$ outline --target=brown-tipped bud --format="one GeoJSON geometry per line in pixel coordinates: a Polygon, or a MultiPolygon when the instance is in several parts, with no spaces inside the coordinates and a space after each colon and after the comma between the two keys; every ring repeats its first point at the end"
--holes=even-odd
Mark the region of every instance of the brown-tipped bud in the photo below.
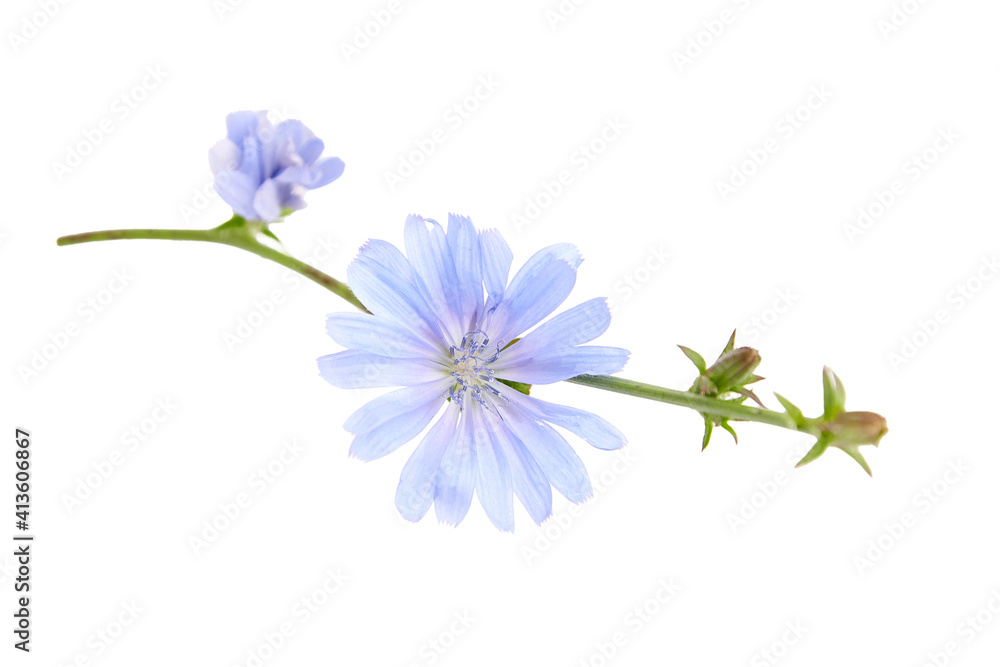
{"type": "Polygon", "coordinates": [[[720,394],[736,390],[746,384],[757,381],[753,373],[762,360],[758,351],[749,347],[740,347],[723,354],[704,374],[715,386],[720,394]]]}
{"type": "Polygon", "coordinates": [[[841,448],[863,445],[878,445],[880,440],[888,431],[887,423],[884,417],[876,413],[863,411],[846,411],[838,414],[835,419],[820,425],[820,429],[829,435],[829,445],[841,448]]]}

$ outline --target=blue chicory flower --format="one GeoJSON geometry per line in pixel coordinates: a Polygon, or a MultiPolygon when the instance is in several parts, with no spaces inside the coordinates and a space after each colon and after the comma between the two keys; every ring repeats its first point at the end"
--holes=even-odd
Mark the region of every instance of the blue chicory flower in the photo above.
{"type": "Polygon", "coordinates": [[[625,437],[598,415],[525,395],[499,380],[535,385],[558,382],[580,374],[606,374],[621,371],[630,353],[620,348],[582,345],[602,334],[611,322],[605,298],[595,298],[569,309],[533,329],[569,296],[582,257],[572,244],[558,244],[540,250],[508,281],[513,253],[496,230],[477,231],[468,218],[450,214],[447,233],[438,222],[413,215],[406,220],[404,241],[407,255],[386,241],[368,240],[348,269],[348,284],[373,315],[347,312],[330,315],[326,326],[331,338],[348,350],[318,359],[321,376],[340,388],[403,386],[367,403],[349,417],[344,428],[355,435],[349,454],[366,461],[385,456],[416,437],[438,416],[404,466],[396,493],[396,506],[404,518],[418,522],[433,504],[439,521],[456,526],[465,518],[475,492],[493,524],[504,532],[514,530],[513,493],[539,525],[552,511],[551,486],[575,503],[592,495],[589,477],[581,459],[552,424],[573,433],[597,448],[611,450],[625,445],[625,437]]]}
{"type": "Polygon", "coordinates": [[[345,165],[338,157],[319,159],[325,144],[298,120],[285,120],[275,127],[269,121],[264,111],[237,111],[226,116],[227,138],[216,143],[209,152],[210,167],[215,177],[214,187],[223,200],[231,206],[236,214],[249,221],[274,222],[290,212],[305,207],[304,192],[330,183],[341,175],[345,165]]]}

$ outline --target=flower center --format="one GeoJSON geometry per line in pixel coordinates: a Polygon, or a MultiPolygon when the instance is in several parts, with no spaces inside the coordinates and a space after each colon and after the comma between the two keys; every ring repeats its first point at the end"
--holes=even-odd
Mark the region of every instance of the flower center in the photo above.
{"type": "Polygon", "coordinates": [[[497,406],[505,405],[508,401],[497,389],[493,370],[488,366],[499,358],[502,343],[491,345],[489,337],[481,330],[477,329],[464,335],[460,346],[451,346],[452,364],[451,374],[457,382],[450,390],[450,396],[462,409],[464,400],[467,394],[486,409],[499,416],[497,406]]]}

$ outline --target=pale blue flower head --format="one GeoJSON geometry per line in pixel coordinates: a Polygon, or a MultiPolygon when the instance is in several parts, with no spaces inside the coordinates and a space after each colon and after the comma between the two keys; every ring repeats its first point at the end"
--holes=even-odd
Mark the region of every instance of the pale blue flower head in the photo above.
{"type": "Polygon", "coordinates": [[[209,152],[210,166],[215,177],[214,187],[223,200],[231,206],[236,214],[249,221],[274,222],[293,211],[306,207],[303,192],[328,184],[340,176],[344,169],[344,162],[337,157],[320,158],[325,144],[298,120],[286,120],[273,127],[264,111],[239,111],[227,115],[227,137],[215,144],[209,152]]]}
{"type": "Polygon", "coordinates": [[[495,527],[513,531],[515,495],[538,524],[552,514],[552,487],[575,503],[592,495],[590,479],[580,458],[555,426],[576,435],[597,448],[609,450],[625,445],[625,437],[607,421],[591,413],[528,396],[506,383],[549,384],[583,374],[612,374],[624,368],[629,352],[620,348],[583,345],[601,335],[611,323],[605,298],[588,300],[540,324],[570,295],[581,258],[575,246],[559,243],[536,252],[509,281],[513,253],[496,230],[477,231],[468,218],[450,215],[447,231],[435,221],[416,216],[407,218],[404,237],[406,254],[385,241],[368,240],[348,269],[349,286],[372,313],[337,313],[328,317],[327,330],[333,339],[348,350],[318,359],[321,375],[337,388],[402,387],[372,400],[350,416],[344,427],[355,436],[349,454],[366,461],[382,457],[417,437],[431,424],[402,470],[395,503],[404,518],[418,522],[433,504],[438,520],[455,526],[463,520],[475,493],[495,527]]]}

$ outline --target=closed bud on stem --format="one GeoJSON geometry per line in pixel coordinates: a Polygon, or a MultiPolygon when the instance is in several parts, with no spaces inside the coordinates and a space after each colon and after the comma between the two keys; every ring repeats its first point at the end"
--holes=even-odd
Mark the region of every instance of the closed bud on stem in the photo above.
{"type": "MultiPolygon", "coordinates": [[[[759,351],[749,347],[735,348],[735,330],[717,360],[709,368],[702,356],[693,350],[684,346],[678,346],[698,369],[700,373],[688,391],[696,394],[740,403],[749,398],[763,407],[760,399],[746,386],[764,379],[753,372],[761,362],[759,351]]],[[[702,444],[703,450],[708,446],[714,425],[719,425],[733,436],[734,440],[738,440],[736,433],[726,418],[717,417],[702,413],[705,423],[705,432],[702,444]]]]}
{"type": "Polygon", "coordinates": [[[876,413],[864,411],[845,411],[846,393],[843,384],[833,371],[826,366],[823,373],[824,401],[824,412],[821,417],[814,419],[804,419],[800,411],[783,397],[779,397],[787,412],[799,424],[808,428],[817,435],[817,442],[795,467],[800,467],[818,458],[831,446],[842,450],[850,456],[871,476],[871,469],[859,450],[859,446],[868,445],[877,446],[882,438],[888,431],[887,423],[884,417],[876,413]]]}
{"type": "Polygon", "coordinates": [[[864,411],[847,411],[839,413],[834,420],[822,424],[818,427],[822,433],[828,434],[830,440],[828,445],[840,448],[862,445],[873,445],[877,447],[881,439],[888,431],[887,423],[884,417],[876,413],[864,411]]]}
{"type": "Polygon", "coordinates": [[[715,386],[719,394],[737,390],[749,383],[756,381],[754,371],[762,360],[758,351],[749,347],[740,347],[722,355],[703,375],[715,386]]]}

